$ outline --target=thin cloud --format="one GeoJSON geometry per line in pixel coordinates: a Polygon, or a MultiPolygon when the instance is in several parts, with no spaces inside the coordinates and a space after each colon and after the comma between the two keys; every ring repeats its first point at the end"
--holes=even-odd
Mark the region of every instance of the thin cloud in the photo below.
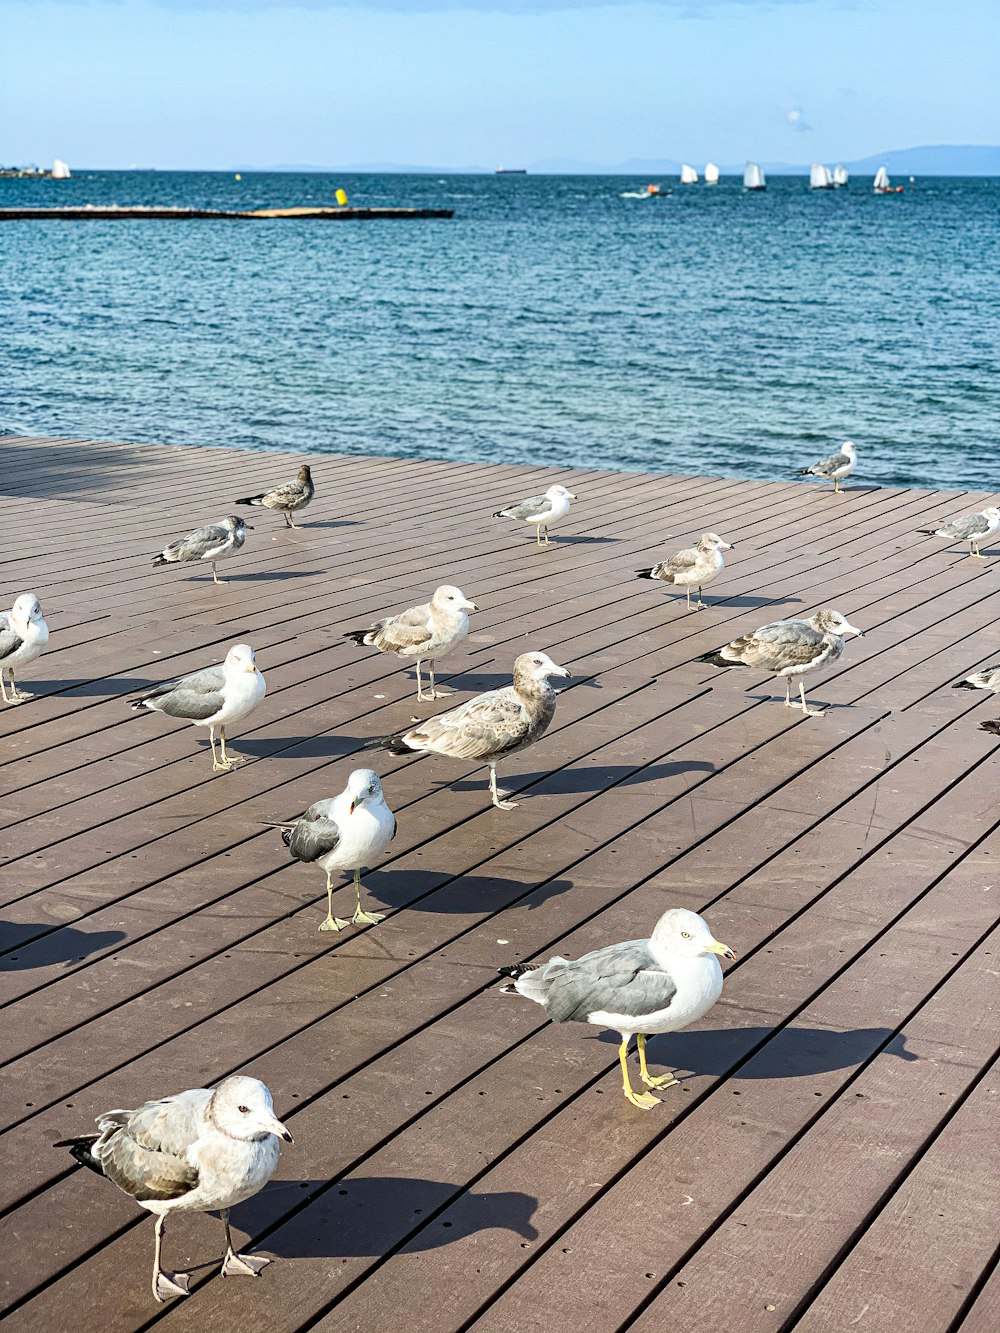
{"type": "Polygon", "coordinates": [[[795,106],[785,107],[785,119],[792,129],[797,133],[812,132],[813,127],[806,121],[805,115],[801,107],[795,106]]]}
{"type": "Polygon", "coordinates": [[[363,10],[401,13],[467,12],[535,15],[559,11],[632,8],[642,6],[675,10],[680,18],[698,18],[705,9],[736,5],[745,8],[769,9],[777,6],[815,4],[821,0],[154,0],[162,8],[187,11],[229,11],[246,12],[309,10],[363,10]]]}

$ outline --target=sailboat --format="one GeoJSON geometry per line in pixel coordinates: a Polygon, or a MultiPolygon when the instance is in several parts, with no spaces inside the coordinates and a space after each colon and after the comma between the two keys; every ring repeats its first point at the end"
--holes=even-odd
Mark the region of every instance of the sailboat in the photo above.
{"type": "Polygon", "coordinates": [[[51,179],[71,179],[71,173],[67,163],[59,159],[55,159],[52,166],[51,175],[51,179]]]}
{"type": "Polygon", "coordinates": [[[748,162],[745,167],[744,176],[744,188],[748,190],[761,191],[766,190],[766,182],[765,175],[761,167],[757,164],[752,162],[748,162]]]}
{"type": "Polygon", "coordinates": [[[704,181],[706,185],[713,185],[718,184],[720,175],[719,168],[715,163],[710,162],[706,164],[704,171],[704,181]]]}
{"type": "Polygon", "coordinates": [[[849,181],[849,174],[846,167],[842,163],[838,163],[833,172],[833,185],[839,188],[847,185],[849,181]]]}
{"type": "Polygon", "coordinates": [[[697,173],[693,167],[686,163],[682,165],[680,176],[680,183],[686,185],[698,183],[699,178],[697,173]]]}
{"type": "Polygon", "coordinates": [[[832,174],[828,168],[824,165],[813,162],[810,171],[809,189],[833,189],[833,179],[832,174]]]}
{"type": "Polygon", "coordinates": [[[903,192],[903,186],[892,186],[889,179],[886,167],[882,165],[876,173],[873,184],[873,189],[876,194],[891,194],[903,192]]]}

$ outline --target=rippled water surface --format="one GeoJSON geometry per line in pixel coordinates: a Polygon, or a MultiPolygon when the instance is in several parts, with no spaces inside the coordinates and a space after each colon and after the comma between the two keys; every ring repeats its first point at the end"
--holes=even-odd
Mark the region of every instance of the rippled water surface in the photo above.
{"type": "Polygon", "coordinates": [[[878,482],[983,488],[999,487],[998,390],[1000,283],[1000,180],[920,179],[899,196],[875,197],[867,180],[835,192],[809,193],[804,180],[772,179],[765,194],[747,194],[734,178],[714,188],[678,186],[657,200],[622,198],[642,183],[624,178],[245,175],[166,173],[81,173],[68,182],[0,180],[0,204],[156,203],[224,208],[330,202],[338,184],[359,204],[439,205],[456,209],[454,220],[405,222],[233,221],[8,222],[0,225],[1,431],[201,444],[782,477],[850,437],[862,453],[859,477],[878,482]]]}

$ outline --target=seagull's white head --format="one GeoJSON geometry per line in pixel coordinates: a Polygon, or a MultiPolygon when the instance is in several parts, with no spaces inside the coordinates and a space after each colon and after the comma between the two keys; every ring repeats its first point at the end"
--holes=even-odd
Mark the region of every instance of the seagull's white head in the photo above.
{"type": "Polygon", "coordinates": [[[547,498],[554,500],[568,500],[572,501],[577,499],[576,495],[570,491],[563,484],[554,484],[548,488],[545,493],[547,498]]]}
{"type": "Polygon", "coordinates": [[[379,777],[373,769],[361,769],[351,772],[345,789],[350,799],[350,814],[362,804],[375,804],[384,800],[379,777]]]}
{"type": "Polygon", "coordinates": [[[257,671],[254,652],[250,645],[244,644],[237,644],[230,649],[225,659],[224,668],[227,673],[233,673],[246,672],[253,673],[257,671]]]}
{"type": "Polygon", "coordinates": [[[232,1138],[247,1141],[261,1140],[270,1135],[275,1135],[289,1143],[293,1141],[291,1134],[274,1115],[271,1093],[265,1084],[255,1078],[237,1075],[225,1078],[215,1088],[209,1106],[209,1113],[217,1128],[232,1138]]]}
{"type": "Polygon", "coordinates": [[[699,541],[699,545],[709,549],[720,550],[731,550],[732,546],[721,538],[718,534],[709,532],[702,535],[699,541]]]}
{"type": "Polygon", "coordinates": [[[733,961],[737,956],[733,950],[715,939],[708,925],[702,917],[692,911],[677,908],[666,911],[657,922],[651,937],[651,945],[658,951],[686,958],[693,958],[706,954],[716,954],[733,961]]]}
{"type": "Polygon", "coordinates": [[[254,530],[251,524],[246,523],[244,519],[235,515],[229,515],[223,521],[223,525],[227,527],[232,534],[238,539],[245,536],[245,532],[254,530]]]}
{"type": "Polygon", "coordinates": [[[822,633],[828,633],[841,637],[848,635],[863,637],[863,631],[853,626],[836,610],[825,608],[817,612],[811,619],[813,626],[822,633]]]}
{"type": "Polygon", "coordinates": [[[856,461],[857,451],[855,444],[852,441],[848,440],[842,444],[840,451],[848,456],[852,461],[856,461]]]}
{"type": "Polygon", "coordinates": [[[477,605],[467,599],[460,589],[452,585],[442,585],[436,589],[432,599],[433,604],[441,610],[454,613],[480,610],[477,605]]]}
{"type": "Polygon", "coordinates": [[[991,506],[981,511],[991,525],[1000,524],[1000,507],[991,506]]]}
{"type": "Polygon", "coordinates": [[[14,602],[10,614],[10,619],[15,630],[26,628],[29,623],[37,625],[43,623],[42,611],[40,601],[33,592],[27,592],[19,595],[14,602]]]}
{"type": "Polygon", "coordinates": [[[541,681],[553,676],[567,678],[571,676],[570,671],[565,668],[554,663],[548,655],[541,651],[522,654],[514,661],[514,677],[525,676],[536,681],[541,681]]]}

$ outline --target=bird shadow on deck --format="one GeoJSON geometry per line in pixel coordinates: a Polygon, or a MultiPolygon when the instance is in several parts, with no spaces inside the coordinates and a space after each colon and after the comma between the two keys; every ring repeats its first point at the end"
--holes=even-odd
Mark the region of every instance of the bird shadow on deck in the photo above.
{"type": "MultiPolygon", "coordinates": [[[[537,794],[528,790],[537,783],[544,783],[544,792],[538,792],[538,796],[556,794],[577,794],[587,792],[599,792],[626,782],[631,786],[688,773],[714,773],[717,767],[709,761],[686,760],[653,764],[642,768],[634,763],[618,765],[597,763],[584,767],[567,767],[553,771],[547,770],[525,774],[498,774],[498,785],[511,792],[515,800],[522,792],[526,799],[537,794]]],[[[446,784],[454,790],[464,791],[486,789],[483,779],[471,778],[446,784]]]]}
{"type": "Polygon", "coordinates": [[[462,1208],[447,1220],[427,1222],[429,1216],[464,1192],[453,1183],[426,1179],[391,1177],[347,1179],[331,1186],[328,1181],[272,1181],[260,1194],[233,1210],[233,1222],[250,1235],[258,1234],[282,1214],[320,1194],[320,1198],[260,1242],[260,1251],[287,1258],[330,1257],[379,1257],[396,1246],[389,1239],[410,1224],[421,1229],[403,1248],[416,1251],[440,1248],[480,1232],[500,1229],[510,1231],[528,1241],[536,1239],[538,1232],[530,1222],[538,1206],[538,1198],[521,1192],[466,1193],[462,1208]]]}
{"type": "MultiPolygon", "coordinates": [[[[808,1077],[861,1065],[887,1043],[884,1051],[906,1061],[918,1060],[918,1055],[905,1049],[906,1035],[887,1028],[864,1028],[842,1031],[801,1027],[787,1027],[777,1032],[767,1027],[693,1030],[651,1037],[647,1048],[650,1062],[666,1068],[684,1071],[691,1076],[706,1075],[749,1080],[808,1077]],[[733,1071],[732,1064],[744,1055],[748,1047],[759,1042],[767,1043],[741,1067],[733,1071]]],[[[616,1033],[603,1033],[595,1039],[617,1047],[620,1039],[616,1033]]]]}
{"type": "MultiPolygon", "coordinates": [[[[535,888],[531,883],[494,876],[461,875],[450,882],[442,883],[443,876],[439,872],[386,868],[366,877],[364,884],[375,906],[431,912],[468,914],[489,913],[515,906],[523,906],[529,911],[571,890],[575,883],[569,878],[560,878],[535,888]],[[530,902],[522,901],[530,895],[530,902]]],[[[342,888],[350,891],[350,879],[345,877],[342,888]]]]}
{"type": "Polygon", "coordinates": [[[0,972],[12,972],[64,963],[68,966],[83,960],[89,955],[109,948],[125,938],[125,932],[117,930],[86,932],[55,921],[36,923],[0,923],[0,972]],[[22,958],[22,948],[29,954],[22,958]],[[46,938],[46,932],[51,932],[50,938],[46,938]]]}
{"type": "MultiPolygon", "coordinates": [[[[295,736],[271,737],[264,739],[236,736],[227,742],[235,756],[243,755],[254,758],[285,759],[341,758],[356,753],[370,737],[358,737],[342,735],[321,735],[317,736],[295,736]]],[[[199,737],[199,749],[210,754],[210,740],[199,737]]],[[[362,756],[358,756],[359,767],[362,763],[362,756]]]]}
{"type": "MultiPolygon", "coordinates": [[[[511,670],[507,671],[496,673],[469,671],[447,676],[439,676],[437,683],[442,686],[459,691],[468,691],[478,693],[511,685],[511,670]]],[[[599,679],[593,676],[570,677],[566,682],[560,682],[561,688],[556,693],[564,693],[567,689],[584,687],[598,689],[604,688],[599,679]]],[[[442,700],[444,707],[454,707],[464,700],[442,700]]],[[[410,678],[415,687],[415,673],[410,673],[410,678]]],[[[417,702],[414,695],[413,703],[417,702]]]]}
{"type": "Polygon", "coordinates": [[[561,545],[600,544],[621,543],[626,538],[592,536],[581,534],[573,534],[571,535],[561,535],[553,537],[551,547],[542,549],[552,549],[561,545]]]}
{"type": "Polygon", "coordinates": [[[80,680],[66,679],[61,681],[29,679],[19,682],[34,693],[58,694],[63,693],[84,697],[99,696],[113,697],[134,694],[149,690],[162,682],[146,678],[128,678],[108,677],[88,680],[80,680]]]}
{"type": "Polygon", "coordinates": [[[296,524],[299,530],[321,529],[334,529],[362,525],[360,520],[329,519],[331,520],[319,520],[296,524]]]}
{"type": "Polygon", "coordinates": [[[735,607],[739,608],[766,607],[797,604],[803,603],[801,598],[786,596],[769,597],[747,594],[721,598],[717,601],[709,601],[707,609],[711,610],[716,607],[735,607]]]}
{"type": "MultiPolygon", "coordinates": [[[[311,569],[298,571],[282,570],[260,571],[251,573],[237,574],[226,571],[225,583],[232,583],[284,581],[324,575],[327,571],[320,569],[311,569]]],[[[202,582],[213,583],[210,577],[206,579],[200,578],[192,578],[188,582],[202,582]]]]}

